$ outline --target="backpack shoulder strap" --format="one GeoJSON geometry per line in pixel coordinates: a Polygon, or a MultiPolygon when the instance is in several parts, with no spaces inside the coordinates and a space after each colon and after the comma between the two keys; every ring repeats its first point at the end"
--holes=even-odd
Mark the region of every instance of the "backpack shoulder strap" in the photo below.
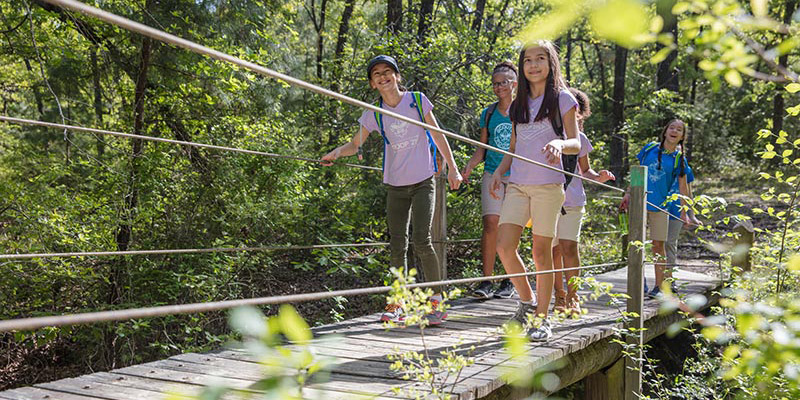
{"type": "Polygon", "coordinates": [[[652,142],[645,146],[644,151],[647,152],[660,145],[658,142],[652,142]]]}
{"type": "MultiPolygon", "coordinates": [[[[413,98],[413,104],[417,111],[421,122],[425,123],[426,121],[421,107],[422,103],[422,92],[413,91],[411,94],[413,98]]],[[[425,128],[425,132],[430,146],[433,150],[433,158],[434,172],[438,172],[438,167],[436,159],[437,157],[437,148],[434,142],[429,130],[425,128]]]]}
{"type": "Polygon", "coordinates": [[[496,102],[487,107],[487,110],[485,114],[484,123],[484,127],[486,127],[487,128],[487,132],[491,133],[488,128],[489,126],[489,123],[493,114],[496,110],[499,103],[500,102],[496,102]]]}
{"type": "MultiPolygon", "coordinates": [[[[382,114],[376,111],[374,114],[375,118],[381,134],[384,140],[385,144],[389,144],[388,138],[385,134],[382,116],[382,114]]],[[[379,99],[378,103],[378,107],[382,108],[383,103],[382,99],[379,99]]]]}

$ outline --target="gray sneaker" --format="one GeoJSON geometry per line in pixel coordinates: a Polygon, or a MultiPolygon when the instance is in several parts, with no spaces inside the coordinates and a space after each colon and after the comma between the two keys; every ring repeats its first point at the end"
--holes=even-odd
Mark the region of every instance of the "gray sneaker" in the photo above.
{"type": "Polygon", "coordinates": [[[499,289],[494,293],[494,297],[506,299],[513,297],[517,293],[510,279],[506,279],[501,282],[499,289]]]}
{"type": "Polygon", "coordinates": [[[523,327],[525,327],[528,321],[528,314],[535,314],[536,306],[533,304],[528,304],[520,302],[517,309],[515,313],[506,323],[507,324],[515,321],[523,327]]]}
{"type": "Polygon", "coordinates": [[[548,319],[544,319],[541,323],[539,327],[533,328],[529,331],[529,336],[531,341],[543,342],[549,340],[552,336],[552,332],[550,323],[548,319]]]}
{"type": "Polygon", "coordinates": [[[489,281],[482,281],[478,286],[472,293],[472,297],[480,299],[488,299],[492,297],[493,293],[493,284],[489,281]]]}

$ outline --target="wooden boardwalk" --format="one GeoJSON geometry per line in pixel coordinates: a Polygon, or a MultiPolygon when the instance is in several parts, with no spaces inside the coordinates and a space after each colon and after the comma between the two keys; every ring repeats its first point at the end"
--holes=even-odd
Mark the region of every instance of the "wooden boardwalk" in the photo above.
{"type": "MultiPolygon", "coordinates": [[[[487,301],[461,300],[453,304],[448,321],[443,325],[425,329],[425,340],[432,355],[456,345],[465,351],[473,346],[475,363],[463,370],[456,383],[450,378],[448,388],[455,394],[454,399],[503,398],[510,392],[502,376],[510,367],[534,369],[560,359],[566,364],[559,373],[562,387],[579,380],[602,366],[591,366],[587,358],[619,358],[619,348],[611,343],[610,339],[624,305],[609,307],[606,298],[586,304],[589,314],[579,320],[569,320],[554,326],[554,339],[544,344],[530,344],[530,359],[524,362],[510,359],[503,349],[503,340],[497,333],[500,326],[515,311],[516,301],[496,299],[487,301]]],[[[245,352],[234,349],[225,349],[203,354],[189,353],[154,362],[1,392],[0,399],[9,400],[27,399],[70,400],[105,399],[116,400],[165,398],[165,392],[195,394],[203,384],[219,383],[242,389],[248,388],[256,381],[264,377],[262,367],[245,352]]],[[[378,322],[376,314],[313,329],[316,335],[338,334],[340,339],[332,341],[315,340],[314,347],[318,354],[337,357],[329,381],[310,385],[303,393],[309,398],[336,399],[355,399],[367,394],[376,398],[411,398],[406,394],[393,392],[392,388],[413,388],[425,390],[421,383],[402,380],[398,373],[390,371],[387,356],[396,349],[422,351],[422,342],[417,328],[387,330],[378,322]]],[[[717,278],[681,270],[675,275],[685,294],[710,294],[719,284],[717,278]]],[[[650,300],[645,303],[647,339],[663,334],[668,325],[679,318],[676,314],[658,316],[658,302],[650,300]]],[[[596,276],[598,281],[613,283],[615,292],[625,292],[626,268],[596,276]]],[[[653,283],[652,267],[647,267],[648,282],[653,283]]]]}

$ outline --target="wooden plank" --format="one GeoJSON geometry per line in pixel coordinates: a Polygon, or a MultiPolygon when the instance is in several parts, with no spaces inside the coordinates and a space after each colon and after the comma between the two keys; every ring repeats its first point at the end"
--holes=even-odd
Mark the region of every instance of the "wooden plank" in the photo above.
{"type": "Polygon", "coordinates": [[[35,387],[54,391],[79,395],[91,396],[103,399],[112,400],[124,400],[147,399],[156,397],[159,392],[155,391],[124,387],[94,381],[81,377],[76,378],[70,378],[52,382],[35,385],[35,387]]]}
{"type": "Polygon", "coordinates": [[[11,400],[91,400],[95,400],[100,398],[96,397],[59,392],[41,388],[33,387],[23,387],[1,392],[0,393],[0,399],[11,400]]]}

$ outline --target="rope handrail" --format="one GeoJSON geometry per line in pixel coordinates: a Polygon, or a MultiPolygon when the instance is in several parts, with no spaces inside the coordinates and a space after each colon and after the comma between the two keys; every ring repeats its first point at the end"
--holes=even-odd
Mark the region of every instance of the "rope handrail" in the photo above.
{"type": "MultiPolygon", "coordinates": [[[[192,254],[246,252],[262,252],[321,249],[334,248],[386,247],[390,244],[386,242],[367,242],[365,243],[348,243],[305,245],[264,246],[223,247],[201,248],[163,249],[112,251],[55,252],[47,253],[18,253],[0,254],[0,260],[19,260],[45,258],[97,257],[106,256],[128,256],[151,255],[192,254]]],[[[465,238],[448,240],[432,241],[432,243],[468,243],[481,241],[481,238],[465,238]]],[[[585,232],[589,234],[609,234],[618,233],[623,231],[609,231],[605,232],[585,232]]],[[[529,235],[520,239],[530,239],[529,235]]]]}
{"type": "MultiPolygon", "coordinates": [[[[192,142],[141,135],[113,131],[100,129],[54,123],[11,117],[0,115],[0,121],[9,123],[39,126],[100,134],[150,141],[190,146],[195,147],[229,151],[248,154],[264,156],[275,158],[288,159],[318,163],[322,161],[321,159],[316,159],[296,156],[284,155],[260,151],[192,142]]],[[[383,171],[381,168],[357,164],[345,163],[336,163],[336,165],[342,165],[350,167],[379,171],[383,171]]]]}
{"type": "Polygon", "coordinates": [[[308,250],[330,248],[349,248],[383,246],[388,246],[389,242],[370,242],[366,243],[329,244],[309,245],[270,246],[248,247],[224,247],[193,249],[165,249],[143,250],[113,251],[79,252],[41,253],[0,254],[0,260],[52,258],[103,256],[157,255],[184,254],[219,253],[263,251],[308,250]]]}
{"type": "Polygon", "coordinates": [[[44,0],[45,2],[88,15],[130,31],[204,55],[222,61],[230,63],[251,71],[265,76],[283,81],[290,85],[299,87],[331,98],[394,118],[469,144],[488,150],[494,151],[531,164],[568,175],[617,192],[625,192],[624,189],[601,183],[574,173],[568,172],[556,167],[535,161],[508,151],[491,146],[478,141],[394,112],[376,106],[282,73],[199,44],[97,8],[74,0],[44,0]]]}
{"type": "MultiPolygon", "coordinates": [[[[182,314],[218,311],[243,306],[250,306],[293,303],[320,300],[342,296],[351,296],[386,293],[392,290],[392,286],[381,286],[377,287],[351,289],[323,292],[317,292],[289,295],[209,302],[139,308],[42,317],[24,318],[0,321],[0,332],[21,331],[33,330],[45,327],[54,327],[126,320],[182,314]]],[[[551,273],[574,271],[626,264],[623,262],[614,262],[580,267],[541,271],[532,271],[523,273],[499,275],[487,277],[465,278],[410,284],[407,288],[425,288],[434,286],[463,284],[520,277],[525,277],[551,273]]]]}

